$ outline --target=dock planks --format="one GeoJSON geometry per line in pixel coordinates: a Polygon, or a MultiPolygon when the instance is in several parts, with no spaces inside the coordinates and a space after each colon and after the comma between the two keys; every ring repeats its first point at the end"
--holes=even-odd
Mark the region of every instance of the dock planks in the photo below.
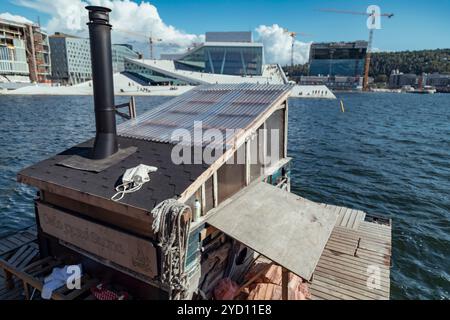
{"type": "MultiPolygon", "coordinates": [[[[13,261],[11,261],[19,266],[27,264],[30,257],[33,257],[34,249],[37,254],[37,249],[32,242],[36,240],[36,232],[33,226],[31,227],[16,233],[8,237],[1,239],[0,244],[0,256],[18,248],[22,247],[15,256],[12,257],[13,261]],[[28,248],[26,244],[31,244],[28,248]]],[[[8,289],[4,271],[0,270],[0,300],[22,300],[25,298],[23,284],[22,282],[14,278],[14,289],[8,289]]]]}
{"type": "Polygon", "coordinates": [[[348,208],[329,205],[323,205],[327,208],[339,214],[336,224],[315,270],[311,285],[312,300],[389,300],[390,294],[391,233],[391,226],[365,221],[366,215],[363,211],[348,208]]]}
{"type": "MultiPolygon", "coordinates": [[[[339,217],[315,270],[311,284],[311,294],[313,300],[355,300],[359,299],[366,300],[387,300],[390,296],[391,233],[391,226],[365,221],[366,214],[361,211],[337,206],[324,205],[329,209],[339,213],[339,217]],[[379,276],[379,282],[375,288],[370,288],[367,284],[368,275],[375,269],[379,276]]],[[[4,254],[36,239],[36,234],[32,228],[15,234],[0,241],[0,254],[4,254]]],[[[0,300],[20,300],[25,299],[22,281],[15,280],[15,287],[11,290],[7,289],[4,274],[0,271],[0,300]]]]}

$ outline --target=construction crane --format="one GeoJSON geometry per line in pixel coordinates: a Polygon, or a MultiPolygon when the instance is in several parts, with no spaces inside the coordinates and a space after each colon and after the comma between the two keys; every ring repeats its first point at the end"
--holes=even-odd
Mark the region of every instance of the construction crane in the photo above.
{"type": "Polygon", "coordinates": [[[158,42],[162,42],[163,40],[159,38],[155,38],[150,35],[151,36],[141,33],[139,33],[127,30],[118,29],[114,29],[114,31],[116,31],[129,34],[143,38],[145,38],[147,39],[149,43],[149,47],[150,59],[153,59],[154,57],[153,52],[153,48],[154,44],[158,42]]]}
{"type": "Polygon", "coordinates": [[[366,12],[360,12],[344,10],[330,9],[320,9],[320,11],[325,12],[329,12],[343,14],[360,15],[367,16],[370,20],[370,26],[368,22],[369,32],[369,37],[367,50],[366,54],[364,71],[363,86],[364,92],[369,90],[368,82],[371,57],[373,38],[374,31],[376,28],[377,21],[377,17],[384,17],[391,18],[395,15],[392,13],[386,13],[382,14],[377,12],[374,8],[369,7],[366,12]]]}
{"type": "Polygon", "coordinates": [[[291,38],[291,67],[294,66],[294,54],[295,40],[297,35],[306,36],[312,36],[312,35],[300,32],[295,32],[287,30],[289,29],[284,29],[284,32],[288,34],[291,38]]]}

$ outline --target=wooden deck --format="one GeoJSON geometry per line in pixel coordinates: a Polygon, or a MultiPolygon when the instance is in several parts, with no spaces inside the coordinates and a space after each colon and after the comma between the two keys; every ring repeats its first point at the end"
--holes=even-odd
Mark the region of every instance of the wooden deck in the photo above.
{"type": "MultiPolygon", "coordinates": [[[[31,227],[18,232],[8,237],[1,239],[0,244],[0,256],[1,256],[20,247],[24,247],[24,245],[33,243],[36,239],[36,231],[34,227],[31,227]]],[[[8,289],[5,278],[4,272],[0,269],[0,300],[22,300],[25,298],[23,285],[21,280],[14,279],[14,289],[8,289]]],[[[19,263],[22,263],[26,261],[16,261],[19,263]]]]}
{"type": "MultiPolygon", "coordinates": [[[[315,270],[310,289],[313,300],[353,300],[357,299],[370,300],[385,300],[390,298],[391,231],[390,221],[375,218],[360,211],[347,208],[332,206],[323,204],[330,209],[340,213],[330,238],[315,270]]],[[[34,229],[26,229],[0,241],[0,256],[36,240],[36,234],[34,229]]],[[[8,290],[5,283],[5,275],[0,271],[0,300],[16,300],[25,298],[23,285],[21,281],[15,280],[15,286],[14,290],[8,290]]]]}
{"type": "Polygon", "coordinates": [[[387,300],[390,296],[391,233],[391,222],[384,219],[378,219],[371,216],[367,216],[364,212],[342,207],[323,205],[339,214],[339,218],[316,268],[314,274],[311,287],[312,299],[316,300],[353,300],[357,299],[368,300],[387,300]]]}
{"type": "MultiPolygon", "coordinates": [[[[61,267],[65,264],[63,259],[58,259],[51,257],[40,259],[35,230],[30,228],[0,240],[1,247],[0,254],[0,264],[4,271],[0,273],[0,300],[21,300],[40,299],[40,292],[42,291],[44,278],[51,272],[54,267],[61,267]],[[13,276],[8,280],[6,270],[13,276]]],[[[99,284],[99,280],[86,274],[81,277],[81,288],[77,290],[71,290],[64,286],[52,292],[52,300],[69,300],[80,299],[89,300],[93,298],[89,288],[99,284]]]]}

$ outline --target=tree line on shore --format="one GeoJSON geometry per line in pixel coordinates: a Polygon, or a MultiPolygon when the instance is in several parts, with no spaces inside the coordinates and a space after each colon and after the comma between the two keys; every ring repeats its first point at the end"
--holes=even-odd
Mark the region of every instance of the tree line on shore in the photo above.
{"type": "MultiPolygon", "coordinates": [[[[390,52],[380,52],[372,53],[371,63],[369,72],[370,76],[374,78],[376,82],[382,82],[386,81],[393,70],[399,70],[400,72],[417,74],[428,73],[433,73],[450,74],[450,49],[437,49],[433,50],[408,51],[390,52]]],[[[289,66],[282,67],[284,70],[290,77],[295,78],[309,74],[309,64],[289,66]]]]}

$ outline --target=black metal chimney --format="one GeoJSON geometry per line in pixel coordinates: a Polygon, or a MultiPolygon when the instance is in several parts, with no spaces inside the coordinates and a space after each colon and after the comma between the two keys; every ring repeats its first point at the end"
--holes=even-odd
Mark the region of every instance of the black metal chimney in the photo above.
{"type": "Polygon", "coordinates": [[[94,159],[103,159],[108,157],[118,151],[118,147],[116,127],[114,94],[111,40],[111,26],[109,23],[109,12],[112,11],[108,8],[96,6],[87,6],[86,8],[89,12],[89,20],[88,24],[89,28],[92,67],[93,89],[95,110],[96,130],[96,135],[91,157],[94,159]]]}

